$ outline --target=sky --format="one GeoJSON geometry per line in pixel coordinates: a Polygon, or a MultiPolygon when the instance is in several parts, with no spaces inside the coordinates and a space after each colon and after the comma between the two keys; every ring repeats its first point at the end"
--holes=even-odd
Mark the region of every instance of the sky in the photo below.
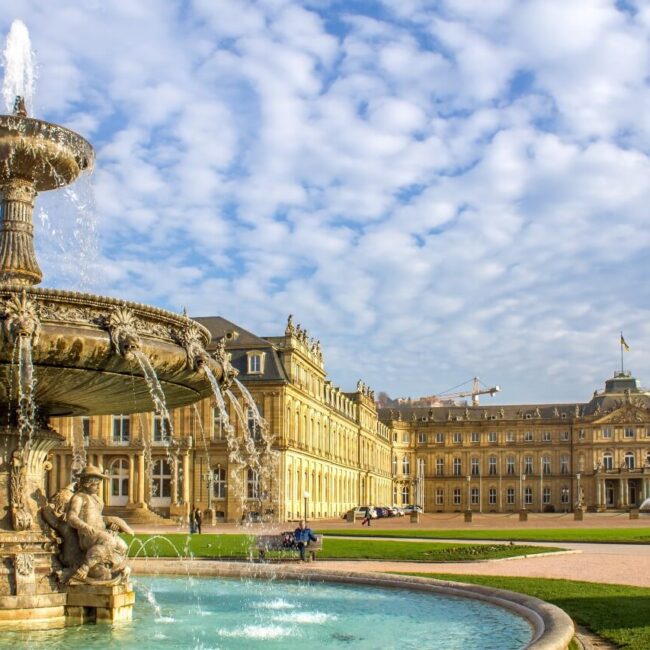
{"type": "Polygon", "coordinates": [[[586,401],[620,365],[620,331],[630,346],[624,364],[650,386],[650,157],[650,4],[641,0],[340,0],[105,0],[6,0],[0,4],[0,34],[18,17],[27,24],[38,65],[33,115],[71,127],[94,143],[97,158],[94,173],[67,192],[39,197],[35,233],[46,286],[88,290],[200,316],[220,315],[261,336],[282,335],[288,313],[322,344],[329,377],[344,390],[353,390],[357,379],[394,397],[436,394],[478,375],[485,385],[500,384],[503,392],[483,404],[586,401]]]}

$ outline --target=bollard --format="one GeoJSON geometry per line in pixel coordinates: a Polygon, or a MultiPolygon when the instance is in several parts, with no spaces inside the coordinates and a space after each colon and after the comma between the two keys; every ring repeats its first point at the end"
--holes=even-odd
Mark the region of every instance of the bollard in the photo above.
{"type": "Polygon", "coordinates": [[[468,510],[464,512],[464,522],[467,523],[471,523],[473,514],[471,510],[468,510]]]}
{"type": "Polygon", "coordinates": [[[410,523],[419,523],[420,521],[420,513],[416,511],[414,511],[410,513],[410,523]]]}
{"type": "Polygon", "coordinates": [[[528,521],[528,511],[524,509],[523,509],[519,511],[519,521],[524,522],[528,521]]]}
{"type": "Polygon", "coordinates": [[[574,512],[574,520],[577,521],[583,521],[584,517],[584,509],[580,508],[577,508],[574,512]]]}
{"type": "Polygon", "coordinates": [[[631,520],[635,519],[639,519],[639,509],[637,508],[630,508],[629,513],[629,519],[631,520]]]}
{"type": "Polygon", "coordinates": [[[347,523],[354,523],[355,521],[355,515],[354,510],[351,511],[346,513],[346,519],[347,523]]]}

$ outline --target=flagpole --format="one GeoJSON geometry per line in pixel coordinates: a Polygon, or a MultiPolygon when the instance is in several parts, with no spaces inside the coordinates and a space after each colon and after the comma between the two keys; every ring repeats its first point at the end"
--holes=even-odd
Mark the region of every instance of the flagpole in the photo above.
{"type": "Polygon", "coordinates": [[[622,330],[621,332],[620,344],[621,352],[621,373],[623,376],[624,372],[624,363],[623,344],[623,340],[622,330]]]}

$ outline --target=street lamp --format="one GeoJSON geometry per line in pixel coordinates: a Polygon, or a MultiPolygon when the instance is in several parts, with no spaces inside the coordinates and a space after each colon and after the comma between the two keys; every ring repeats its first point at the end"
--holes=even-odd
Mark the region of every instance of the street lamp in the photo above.
{"type": "Polygon", "coordinates": [[[579,510],[582,506],[581,490],[580,485],[581,475],[582,474],[578,473],[576,474],[577,484],[576,506],[579,510]]]}
{"type": "Polygon", "coordinates": [[[310,495],[309,491],[305,491],[303,497],[304,495],[304,515],[305,527],[307,527],[308,513],[308,502],[310,495]]]}
{"type": "Polygon", "coordinates": [[[522,510],[526,510],[526,505],[524,499],[524,486],[526,478],[526,474],[522,474],[520,478],[521,478],[520,483],[520,498],[522,510]]]}
{"type": "Polygon", "coordinates": [[[467,483],[467,510],[471,512],[471,475],[467,475],[466,477],[467,483]]]}

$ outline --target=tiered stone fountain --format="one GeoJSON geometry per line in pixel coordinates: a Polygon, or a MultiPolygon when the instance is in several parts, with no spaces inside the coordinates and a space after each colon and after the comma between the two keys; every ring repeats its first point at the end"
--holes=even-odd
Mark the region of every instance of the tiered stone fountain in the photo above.
{"type": "MultiPolygon", "coordinates": [[[[1,201],[0,248],[0,315],[2,319],[0,364],[0,629],[27,626],[53,627],[88,620],[112,620],[130,618],[134,596],[123,561],[114,555],[109,536],[91,547],[81,539],[91,525],[96,534],[111,536],[121,525],[106,520],[107,530],[99,531],[80,500],[75,515],[71,510],[75,486],[49,503],[44,489],[49,453],[63,438],[48,426],[50,416],[145,412],[153,409],[151,383],[157,375],[168,409],[190,404],[210,394],[211,388],[202,369],[221,382],[230,375],[226,358],[214,359],[204,351],[211,337],[205,328],[183,316],[146,306],[99,296],[35,287],[43,279],[34,253],[32,215],[36,193],[64,187],[94,165],[94,150],[88,142],[70,130],[28,116],[22,98],[17,98],[13,115],[0,115],[0,183],[1,201]]],[[[85,469],[89,484],[102,479],[93,468],[85,469]]],[[[96,503],[90,495],[85,503],[96,503]]]]}

